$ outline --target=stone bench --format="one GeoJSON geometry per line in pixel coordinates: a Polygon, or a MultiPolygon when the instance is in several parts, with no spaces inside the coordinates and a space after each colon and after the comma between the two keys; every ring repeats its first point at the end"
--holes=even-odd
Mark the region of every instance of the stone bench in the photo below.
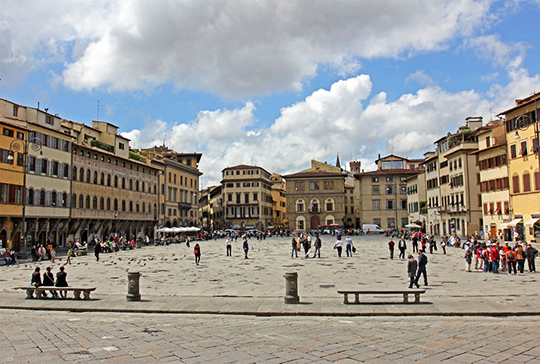
{"type": "Polygon", "coordinates": [[[76,249],[78,250],[74,250],[75,255],[78,256],[87,255],[87,249],[76,249]]]}
{"type": "Polygon", "coordinates": [[[349,294],[355,294],[355,299],[354,304],[360,304],[359,295],[396,295],[403,294],[403,303],[409,303],[408,296],[413,293],[415,297],[414,303],[420,303],[420,295],[426,292],[424,289],[409,289],[407,290],[341,290],[337,292],[344,295],[344,304],[350,304],[348,297],[349,294]]]}
{"type": "Polygon", "coordinates": [[[26,290],[27,299],[31,299],[34,298],[34,293],[36,294],[36,298],[42,298],[43,292],[48,291],[73,291],[75,299],[81,299],[81,293],[83,293],[83,299],[87,300],[90,299],[90,293],[96,289],[96,287],[84,287],[86,288],[78,287],[66,287],[44,286],[37,287],[31,286],[26,287],[16,287],[16,289],[26,290]]]}

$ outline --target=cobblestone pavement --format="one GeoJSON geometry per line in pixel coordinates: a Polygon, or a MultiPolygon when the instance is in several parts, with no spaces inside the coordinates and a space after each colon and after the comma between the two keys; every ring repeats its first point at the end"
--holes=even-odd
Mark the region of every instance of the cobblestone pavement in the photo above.
{"type": "Polygon", "coordinates": [[[258,363],[375,362],[419,362],[430,363],[443,361],[462,363],[513,363],[536,362],[540,361],[540,318],[499,318],[483,317],[461,318],[428,317],[414,318],[405,317],[397,318],[383,317],[375,318],[299,317],[264,317],[205,315],[167,315],[151,314],[36,312],[4,310],[0,333],[1,362],[45,362],[50,363],[71,361],[80,362],[171,362],[258,363]]]}

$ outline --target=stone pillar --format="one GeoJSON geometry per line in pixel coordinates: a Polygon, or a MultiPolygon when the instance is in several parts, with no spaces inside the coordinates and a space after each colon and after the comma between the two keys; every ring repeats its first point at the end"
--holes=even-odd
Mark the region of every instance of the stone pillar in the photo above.
{"type": "Polygon", "coordinates": [[[141,274],[138,272],[128,272],[128,293],[126,297],[127,301],[137,301],[141,300],[141,296],[139,292],[139,283],[141,274]]]}
{"type": "Polygon", "coordinates": [[[298,294],[298,275],[297,271],[292,273],[285,273],[284,278],[285,276],[286,282],[286,293],[284,299],[286,304],[298,304],[300,300],[298,294]]]}

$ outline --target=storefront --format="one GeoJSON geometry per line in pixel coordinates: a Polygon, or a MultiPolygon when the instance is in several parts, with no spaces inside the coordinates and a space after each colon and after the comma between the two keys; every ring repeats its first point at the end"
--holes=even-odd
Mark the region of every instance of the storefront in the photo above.
{"type": "Polygon", "coordinates": [[[510,222],[500,224],[500,228],[502,231],[502,239],[505,241],[516,241],[524,239],[524,228],[523,221],[522,217],[516,216],[516,218],[510,222]]]}
{"type": "Polygon", "coordinates": [[[525,221],[525,226],[527,234],[527,239],[532,240],[536,240],[538,243],[540,236],[540,215],[531,215],[532,218],[526,222],[525,221]]]}

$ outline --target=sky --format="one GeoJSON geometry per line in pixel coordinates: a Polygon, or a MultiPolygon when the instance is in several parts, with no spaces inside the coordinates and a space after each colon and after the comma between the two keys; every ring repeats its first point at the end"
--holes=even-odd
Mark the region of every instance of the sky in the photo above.
{"type": "Polygon", "coordinates": [[[201,152],[201,187],[220,184],[222,169],[241,164],[256,165],[281,175],[308,169],[312,158],[334,164],[338,153],[342,166],[358,159],[365,170],[372,170],[378,155],[394,154],[409,158],[420,158],[434,147],[433,141],[465,124],[465,117],[482,116],[485,124],[520,99],[540,90],[540,0],[331,0],[159,0],[102,0],[82,1],[2,0],[0,19],[0,97],[26,106],[46,108],[63,118],[91,125],[92,120],[106,121],[118,126],[133,148],[144,148],[163,144],[178,152],[201,152]]]}

